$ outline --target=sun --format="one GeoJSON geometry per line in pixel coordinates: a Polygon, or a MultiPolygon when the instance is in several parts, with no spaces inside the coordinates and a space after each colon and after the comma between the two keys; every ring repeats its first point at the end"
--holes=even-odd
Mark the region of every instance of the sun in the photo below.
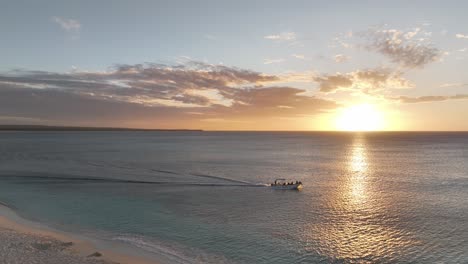
{"type": "Polygon", "coordinates": [[[373,131],[382,130],[384,126],[384,118],[382,113],[374,106],[370,104],[358,104],[360,105],[355,105],[345,108],[338,113],[336,120],[336,126],[337,130],[344,131],[373,131]]]}

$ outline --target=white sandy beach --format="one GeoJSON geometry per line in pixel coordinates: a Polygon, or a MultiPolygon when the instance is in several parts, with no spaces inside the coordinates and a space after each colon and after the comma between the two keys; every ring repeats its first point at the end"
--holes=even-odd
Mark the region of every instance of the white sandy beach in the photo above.
{"type": "Polygon", "coordinates": [[[142,257],[118,253],[118,249],[110,249],[99,247],[92,242],[60,232],[21,218],[14,213],[10,208],[0,205],[0,263],[5,264],[61,264],[65,263],[72,264],[109,264],[113,263],[128,264],[155,264],[156,262],[142,257]]]}

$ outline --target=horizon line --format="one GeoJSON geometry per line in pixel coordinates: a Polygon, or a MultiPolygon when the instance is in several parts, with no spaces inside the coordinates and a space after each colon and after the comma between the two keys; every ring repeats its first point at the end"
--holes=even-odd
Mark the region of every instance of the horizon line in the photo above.
{"type": "Polygon", "coordinates": [[[175,132],[179,131],[196,132],[321,132],[344,133],[375,133],[408,132],[450,132],[454,133],[461,132],[468,132],[468,130],[365,130],[361,131],[341,130],[253,130],[243,129],[239,130],[209,129],[211,130],[192,128],[149,128],[127,127],[119,127],[79,126],[72,126],[64,125],[66,126],[54,125],[33,125],[23,124],[19,125],[7,124],[0,124],[0,131],[81,131],[85,132],[100,131],[131,131],[152,132],[165,131],[169,132],[171,131],[175,132]]]}

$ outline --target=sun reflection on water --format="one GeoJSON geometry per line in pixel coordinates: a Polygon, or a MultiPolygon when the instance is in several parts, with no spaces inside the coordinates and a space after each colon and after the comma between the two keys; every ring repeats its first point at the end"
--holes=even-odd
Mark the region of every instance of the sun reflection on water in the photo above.
{"type": "Polygon", "coordinates": [[[326,222],[312,223],[307,227],[308,231],[304,236],[310,246],[308,249],[328,259],[349,262],[372,263],[378,259],[386,258],[390,261],[399,252],[414,242],[398,228],[391,223],[391,216],[385,211],[385,205],[379,197],[379,193],[373,185],[375,181],[371,164],[372,158],[366,141],[365,134],[356,134],[347,152],[343,153],[343,174],[335,178],[336,189],[329,197],[329,209],[326,222]]]}
{"type": "Polygon", "coordinates": [[[351,157],[349,163],[349,172],[350,176],[348,180],[348,192],[347,192],[349,200],[355,204],[365,202],[367,197],[366,194],[366,186],[368,166],[365,145],[359,137],[353,145],[351,157]]]}

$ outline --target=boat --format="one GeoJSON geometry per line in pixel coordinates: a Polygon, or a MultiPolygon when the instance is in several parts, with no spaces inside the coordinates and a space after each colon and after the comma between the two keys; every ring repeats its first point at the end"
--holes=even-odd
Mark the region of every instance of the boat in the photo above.
{"type": "Polygon", "coordinates": [[[301,190],[303,187],[302,182],[298,181],[289,181],[286,179],[277,179],[270,185],[273,189],[280,190],[301,190]]]}

